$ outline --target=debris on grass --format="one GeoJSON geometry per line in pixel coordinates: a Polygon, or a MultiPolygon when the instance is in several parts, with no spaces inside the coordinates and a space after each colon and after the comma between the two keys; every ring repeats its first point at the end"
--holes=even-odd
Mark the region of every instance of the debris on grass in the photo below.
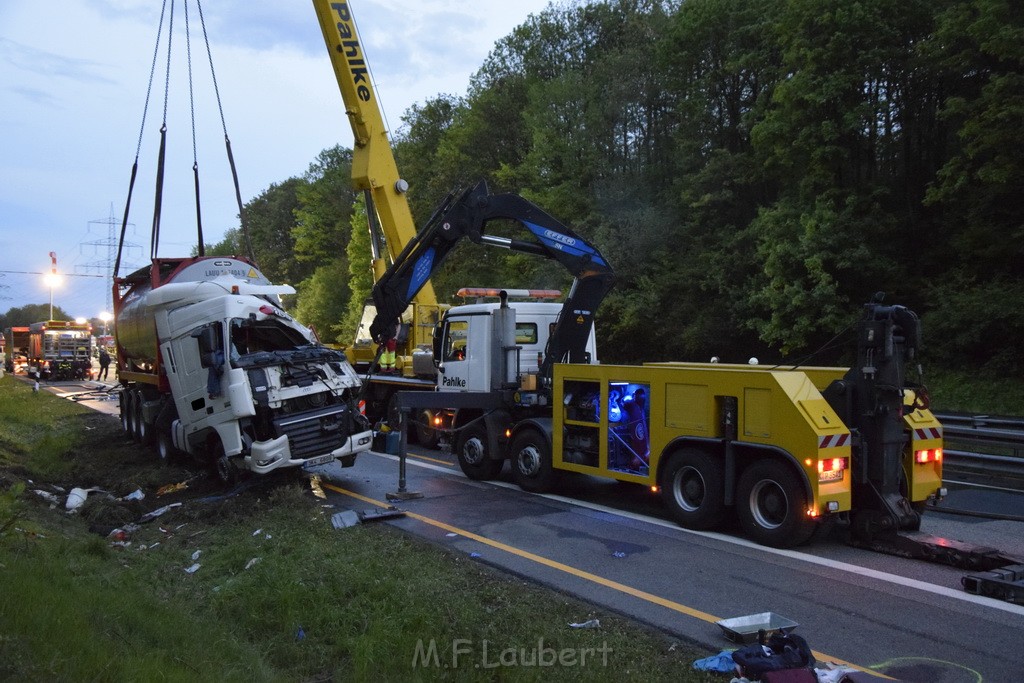
{"type": "Polygon", "coordinates": [[[60,505],[61,500],[58,496],[52,493],[39,489],[34,489],[33,492],[46,501],[54,505],[60,505]]]}
{"type": "Polygon", "coordinates": [[[174,508],[179,507],[183,504],[179,502],[180,503],[173,503],[154,510],[142,516],[139,521],[144,523],[156,518],[164,514],[174,508]]]}
{"type": "Polygon", "coordinates": [[[159,488],[156,493],[158,497],[183,490],[188,487],[188,481],[181,482],[168,484],[159,488]]]}
{"type": "Polygon", "coordinates": [[[599,619],[592,619],[587,621],[578,623],[571,623],[567,624],[572,628],[589,629],[595,629],[600,628],[600,623],[599,619]]]}
{"type": "Polygon", "coordinates": [[[331,516],[331,522],[335,529],[341,529],[354,526],[360,523],[359,515],[354,510],[344,510],[346,511],[338,512],[331,516]]]}

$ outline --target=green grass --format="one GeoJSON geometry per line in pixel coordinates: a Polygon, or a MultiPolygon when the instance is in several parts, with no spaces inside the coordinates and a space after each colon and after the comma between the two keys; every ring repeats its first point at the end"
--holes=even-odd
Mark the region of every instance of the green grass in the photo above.
{"type": "Polygon", "coordinates": [[[82,407],[48,395],[34,395],[21,383],[5,377],[0,383],[0,495],[0,527],[14,519],[0,539],[0,680],[190,681],[465,680],[637,680],[710,681],[724,678],[691,670],[692,661],[712,653],[675,645],[668,637],[594,605],[499,572],[458,553],[434,546],[380,522],[337,531],[330,523],[331,513],[297,476],[213,504],[183,497],[183,506],[141,527],[126,548],[114,548],[104,535],[88,531],[137,518],[142,507],[90,496],[80,516],[50,508],[29,490],[47,483],[101,485],[121,495],[139,485],[147,492],[146,510],[156,507],[155,487],[196,475],[186,467],[159,469],[154,458],[122,440],[114,420],[84,413],[82,407]],[[573,666],[502,666],[526,654],[528,662],[539,645],[546,662],[563,651],[577,660],[573,666]],[[600,629],[572,629],[567,624],[600,618],[600,629]],[[184,571],[198,550],[200,569],[192,575],[184,571]],[[418,647],[431,666],[413,665],[418,647]],[[27,477],[34,480],[25,493],[18,490],[27,477]],[[582,651],[588,651],[587,666],[578,666],[582,651]]]}
{"type": "Polygon", "coordinates": [[[77,419],[91,411],[70,401],[56,400],[44,392],[34,392],[31,385],[5,375],[0,381],[0,414],[3,418],[0,424],[0,465],[21,467],[32,476],[43,478],[64,478],[73,470],[73,464],[64,457],[71,449],[78,433],[77,419]]]}
{"type": "Polygon", "coordinates": [[[1024,381],[1012,377],[996,378],[983,377],[966,371],[932,371],[926,379],[932,401],[932,409],[939,412],[959,412],[1005,416],[1024,416],[1024,381]]]}

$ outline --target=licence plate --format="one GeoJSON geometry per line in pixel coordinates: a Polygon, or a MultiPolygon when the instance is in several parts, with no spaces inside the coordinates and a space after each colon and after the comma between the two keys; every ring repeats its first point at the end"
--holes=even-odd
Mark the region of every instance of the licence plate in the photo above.
{"type": "Polygon", "coordinates": [[[308,459],[303,463],[302,467],[306,469],[329,463],[334,460],[334,456],[330,455],[325,455],[308,459]]]}

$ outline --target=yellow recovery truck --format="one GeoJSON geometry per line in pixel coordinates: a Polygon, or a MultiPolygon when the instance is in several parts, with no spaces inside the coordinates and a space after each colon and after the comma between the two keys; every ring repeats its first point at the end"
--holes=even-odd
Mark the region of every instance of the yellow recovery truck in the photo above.
{"type": "Polygon", "coordinates": [[[738,517],[747,536],[763,544],[784,547],[806,542],[823,520],[847,521],[855,543],[909,555],[942,556],[944,543],[915,536],[926,501],[942,496],[942,429],[928,408],[926,392],[906,377],[921,340],[918,316],[904,307],[883,305],[877,295],[857,325],[857,362],[850,368],[798,368],[686,363],[653,363],[637,366],[595,364],[586,347],[595,314],[614,278],[601,252],[538,207],[515,195],[491,195],[483,184],[449,197],[373,288],[377,314],[370,330],[385,335],[420,283],[425,282],[463,238],[557,260],[576,277],[536,371],[522,372],[516,338],[516,312],[506,304],[489,311],[463,306],[446,311],[435,332],[433,349],[439,374],[437,392],[399,392],[394,399],[405,417],[424,409],[456,409],[465,419],[455,427],[477,434],[477,460],[462,470],[473,479],[496,477],[504,460],[510,461],[512,477],[524,490],[550,491],[562,472],[576,472],[645,485],[660,491],[675,520],[689,529],[715,529],[738,517]],[[509,239],[486,234],[491,220],[517,221],[531,239],[509,239]]]}
{"type": "MultiPolygon", "coordinates": [[[[863,445],[863,437],[843,420],[822,393],[833,382],[845,382],[843,370],[831,368],[795,369],[737,365],[672,363],[637,366],[559,364],[554,367],[553,395],[552,468],[602,476],[647,485],[660,492],[677,522],[691,529],[719,528],[734,512],[748,538],[773,546],[796,545],[808,539],[821,519],[853,512],[856,480],[867,476],[866,471],[854,472],[854,440],[863,445]]],[[[897,449],[899,470],[892,468],[890,487],[919,512],[941,489],[941,427],[928,409],[918,408],[902,415],[904,447],[897,449]]],[[[902,526],[914,530],[920,519],[908,519],[902,526]]],[[[906,509],[895,516],[908,518],[906,509]]]]}

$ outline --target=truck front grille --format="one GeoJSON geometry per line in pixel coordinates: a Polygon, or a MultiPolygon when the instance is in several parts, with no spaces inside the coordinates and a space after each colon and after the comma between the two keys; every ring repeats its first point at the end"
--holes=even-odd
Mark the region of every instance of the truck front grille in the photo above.
{"type": "Polygon", "coordinates": [[[287,435],[292,458],[301,459],[325,454],[343,446],[350,435],[351,423],[349,407],[344,404],[337,404],[325,408],[299,413],[292,413],[273,420],[276,436],[287,435]]]}

